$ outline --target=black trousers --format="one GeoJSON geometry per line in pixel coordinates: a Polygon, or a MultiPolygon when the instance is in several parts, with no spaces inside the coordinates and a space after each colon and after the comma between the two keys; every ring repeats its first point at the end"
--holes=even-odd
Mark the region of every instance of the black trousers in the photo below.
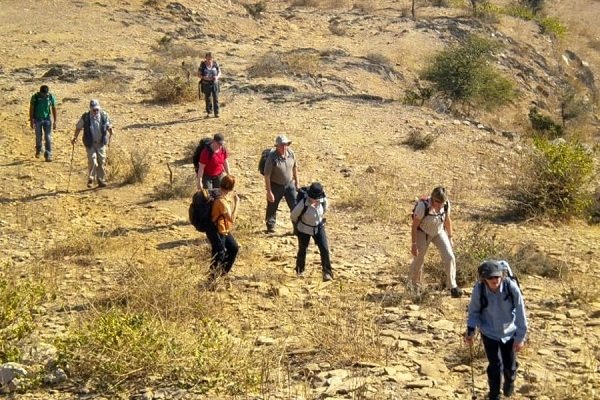
{"type": "Polygon", "coordinates": [[[516,359],[516,353],[513,349],[514,338],[505,343],[487,337],[482,335],[483,344],[489,364],[487,368],[487,373],[490,392],[490,398],[499,397],[502,377],[504,377],[505,384],[508,382],[514,382],[518,366],[516,359]]]}
{"type": "Polygon", "coordinates": [[[278,208],[282,198],[285,198],[287,204],[290,211],[292,210],[295,204],[297,193],[294,182],[293,180],[285,185],[281,185],[271,182],[271,190],[274,196],[274,203],[267,202],[265,219],[267,228],[274,228],[276,224],[276,217],[278,208]]]}
{"type": "Polygon", "coordinates": [[[210,266],[211,274],[218,275],[227,274],[232,268],[237,256],[239,250],[239,246],[232,234],[220,235],[215,227],[206,232],[207,237],[211,245],[211,261],[210,266]]]}
{"type": "Polygon", "coordinates": [[[332,271],[330,258],[330,254],[328,246],[328,240],[324,224],[320,225],[317,230],[316,234],[310,235],[300,232],[297,233],[298,241],[298,250],[296,262],[296,272],[304,272],[307,249],[311,238],[312,237],[319,250],[321,260],[322,272],[332,275],[332,271]]]}
{"type": "Polygon", "coordinates": [[[200,87],[201,91],[204,95],[206,109],[206,113],[210,114],[214,111],[214,115],[217,116],[219,115],[219,87],[218,82],[216,83],[212,81],[200,81],[200,87]]]}

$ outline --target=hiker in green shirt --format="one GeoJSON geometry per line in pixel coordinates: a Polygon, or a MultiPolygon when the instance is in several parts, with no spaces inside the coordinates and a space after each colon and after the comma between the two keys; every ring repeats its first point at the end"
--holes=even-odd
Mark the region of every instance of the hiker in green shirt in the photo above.
{"type": "Polygon", "coordinates": [[[40,157],[42,153],[42,138],[44,139],[45,147],[44,157],[47,162],[52,161],[52,129],[57,129],[56,97],[51,93],[50,94],[48,85],[42,85],[39,91],[31,97],[29,112],[30,128],[35,129],[36,139],[36,158],[40,157]],[[53,124],[50,117],[51,113],[53,118],[53,124]]]}

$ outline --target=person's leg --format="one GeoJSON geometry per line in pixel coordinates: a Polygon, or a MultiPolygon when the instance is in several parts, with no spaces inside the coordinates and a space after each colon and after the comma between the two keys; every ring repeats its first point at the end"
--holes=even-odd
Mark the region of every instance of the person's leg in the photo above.
{"type": "Polygon", "coordinates": [[[211,97],[212,93],[211,85],[205,84],[203,84],[203,89],[205,100],[206,113],[211,115],[212,111],[212,101],[211,97]]]}
{"type": "Polygon", "coordinates": [[[266,221],[267,230],[271,230],[275,229],[276,221],[277,210],[280,202],[284,194],[284,186],[276,184],[272,182],[271,187],[274,197],[274,203],[267,202],[265,221],[266,221]]]}
{"type": "Polygon", "coordinates": [[[319,250],[321,261],[322,270],[324,277],[327,273],[333,279],[333,275],[330,258],[330,254],[328,246],[328,240],[326,232],[325,226],[322,225],[317,232],[313,237],[313,239],[319,250]]]}
{"type": "Polygon", "coordinates": [[[224,273],[229,273],[232,268],[233,264],[234,264],[239,250],[239,246],[236,241],[232,234],[228,234],[225,238],[224,244],[226,249],[226,255],[224,267],[224,273]]]}
{"type": "Polygon", "coordinates": [[[502,370],[502,361],[500,357],[500,352],[501,342],[489,338],[484,335],[481,335],[488,362],[487,372],[489,388],[489,399],[493,400],[500,399],[500,390],[502,370]]]}
{"type": "Polygon", "coordinates": [[[99,185],[106,185],[106,176],[105,167],[107,152],[107,146],[100,146],[96,149],[97,159],[97,177],[99,185]]]}
{"type": "Polygon", "coordinates": [[[442,231],[439,235],[432,239],[432,242],[436,247],[439,250],[443,265],[444,265],[446,274],[446,286],[448,289],[457,288],[456,277],[456,263],[455,258],[450,241],[445,231],[442,231]]]}
{"type": "Polygon", "coordinates": [[[297,190],[296,192],[295,186],[293,181],[292,181],[284,187],[284,193],[285,199],[290,211],[293,209],[296,204],[297,190]]]}
{"type": "Polygon", "coordinates": [[[304,273],[305,268],[305,264],[306,254],[310,239],[310,235],[299,232],[297,235],[298,239],[298,249],[296,263],[296,268],[295,270],[298,275],[304,273]]]}
{"type": "Polygon", "coordinates": [[[500,348],[501,352],[503,368],[503,374],[504,378],[503,391],[506,396],[511,396],[514,391],[514,384],[518,367],[518,364],[516,358],[516,352],[513,350],[514,338],[503,344],[502,343],[500,348]]]}
{"type": "Polygon", "coordinates": [[[34,122],[34,126],[36,138],[36,157],[37,157],[41,156],[42,152],[43,136],[42,125],[42,121],[40,120],[35,119],[34,122]]]}
{"type": "Polygon", "coordinates": [[[214,83],[212,87],[213,106],[214,112],[214,116],[217,117],[219,116],[219,106],[218,91],[219,93],[218,87],[218,83],[214,83]]]}
{"type": "Polygon", "coordinates": [[[216,227],[213,226],[207,230],[206,235],[211,245],[211,259],[209,267],[211,277],[215,278],[221,275],[224,262],[225,262],[225,255],[226,251],[225,249],[224,242],[218,233],[216,227]]]}
{"type": "Polygon", "coordinates": [[[209,190],[214,188],[213,183],[213,179],[209,176],[203,175],[202,180],[202,184],[203,188],[208,189],[210,189],[209,190]]]}
{"type": "Polygon", "coordinates": [[[45,150],[44,154],[46,161],[51,161],[52,159],[52,123],[50,119],[46,119],[42,123],[44,134],[45,150]]]}
{"type": "Polygon", "coordinates": [[[96,178],[97,158],[96,151],[94,147],[86,147],[86,151],[88,162],[88,185],[94,182],[96,178]]]}
{"type": "Polygon", "coordinates": [[[418,252],[417,256],[413,258],[412,262],[409,269],[409,282],[415,287],[420,285],[422,281],[422,278],[424,262],[428,246],[427,235],[423,232],[418,230],[416,239],[418,252]]]}

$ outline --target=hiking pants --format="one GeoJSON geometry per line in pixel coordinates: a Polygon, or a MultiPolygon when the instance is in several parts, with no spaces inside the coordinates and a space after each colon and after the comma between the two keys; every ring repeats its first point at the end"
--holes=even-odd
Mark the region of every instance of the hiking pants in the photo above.
{"type": "Polygon", "coordinates": [[[107,151],[107,145],[95,144],[90,147],[86,147],[86,151],[88,160],[88,180],[102,182],[106,182],[106,176],[105,167],[107,151]]]}
{"type": "MultiPolygon", "coordinates": [[[[329,248],[328,247],[328,240],[325,227],[322,223],[317,229],[317,232],[312,237],[319,250],[321,261],[322,270],[323,274],[327,273],[333,276],[331,265],[329,248]]],[[[298,250],[296,262],[296,273],[304,272],[307,249],[310,241],[311,235],[300,232],[297,233],[298,241],[298,250]]]]}
{"type": "Polygon", "coordinates": [[[219,275],[228,273],[231,269],[236,259],[239,247],[235,239],[231,234],[225,235],[220,235],[215,228],[206,232],[207,237],[211,245],[211,260],[210,267],[212,275],[219,275]]]}
{"type": "Polygon", "coordinates": [[[219,115],[219,101],[218,97],[219,89],[219,84],[212,81],[201,81],[200,86],[201,91],[204,95],[206,109],[206,113],[210,114],[214,111],[214,115],[217,116],[219,115]]]}
{"type": "Polygon", "coordinates": [[[440,253],[442,261],[446,274],[446,285],[448,289],[457,287],[456,280],[456,265],[455,258],[450,241],[445,231],[443,231],[434,237],[430,237],[420,230],[417,230],[416,242],[417,242],[418,255],[414,257],[409,270],[409,280],[413,285],[417,285],[421,284],[425,257],[429,244],[432,243],[436,246],[440,253]]]}
{"type": "Polygon", "coordinates": [[[481,335],[487,358],[489,363],[487,369],[488,382],[490,391],[490,398],[499,398],[502,376],[504,376],[505,385],[509,382],[514,382],[518,366],[516,359],[516,353],[513,349],[514,338],[505,343],[489,338],[484,335],[481,335]]]}
{"type": "Polygon", "coordinates": [[[219,175],[215,176],[202,175],[202,187],[206,189],[217,189],[220,187],[220,183],[222,179],[225,175],[225,171],[219,175]]]}
{"type": "Polygon", "coordinates": [[[274,196],[274,203],[267,202],[266,215],[265,219],[267,227],[267,229],[275,227],[276,223],[276,216],[278,207],[281,200],[284,196],[288,206],[291,211],[295,205],[295,202],[297,194],[293,180],[286,185],[281,185],[271,182],[271,190],[274,196]]]}
{"type": "Polygon", "coordinates": [[[37,119],[34,120],[34,125],[36,137],[36,154],[40,154],[42,151],[42,141],[46,142],[45,143],[45,150],[44,155],[45,159],[51,159],[52,155],[52,123],[50,118],[41,120],[37,119]]]}

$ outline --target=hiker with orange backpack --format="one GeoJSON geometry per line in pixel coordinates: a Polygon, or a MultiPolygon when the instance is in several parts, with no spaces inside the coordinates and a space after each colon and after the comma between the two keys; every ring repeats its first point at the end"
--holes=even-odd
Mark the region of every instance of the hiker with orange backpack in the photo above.
{"type": "Polygon", "coordinates": [[[464,340],[467,345],[472,346],[477,328],[479,328],[486,355],[489,363],[487,370],[489,389],[488,400],[500,400],[500,389],[503,377],[502,389],[505,396],[510,397],[514,392],[514,384],[518,366],[516,354],[523,348],[528,330],[524,300],[517,280],[513,277],[507,261],[486,260],[478,267],[479,280],[473,288],[470,303],[468,308],[467,329],[464,340]]]}
{"type": "Polygon", "coordinates": [[[429,244],[433,243],[439,250],[446,273],[446,285],[452,297],[456,298],[461,297],[462,293],[456,282],[456,262],[452,247],[452,238],[453,228],[450,216],[450,204],[446,190],[442,185],[433,189],[430,197],[419,199],[413,211],[413,218],[411,228],[411,251],[413,258],[409,272],[409,281],[412,286],[417,287],[421,285],[422,276],[425,257],[429,244]]]}

